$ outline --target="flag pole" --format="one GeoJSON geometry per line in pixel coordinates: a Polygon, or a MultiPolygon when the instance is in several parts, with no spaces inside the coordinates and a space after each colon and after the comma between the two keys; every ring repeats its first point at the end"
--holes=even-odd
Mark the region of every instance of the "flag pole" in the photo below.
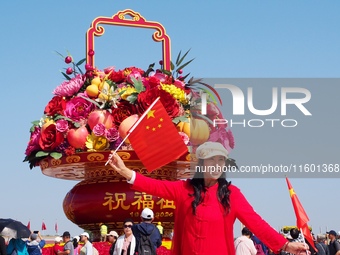
{"type": "MultiPolygon", "coordinates": [[[[303,235],[302,228],[300,228],[300,232],[302,237],[302,242],[304,245],[306,249],[308,248],[308,246],[305,240],[304,233],[303,235]]],[[[306,254],[308,254],[306,255],[311,254],[307,252],[307,249],[306,251],[306,254]]]]}
{"type": "Polygon", "coordinates": [[[148,113],[157,102],[160,98],[161,97],[157,97],[155,100],[148,108],[141,116],[137,121],[131,128],[128,132],[128,135],[135,129],[148,113]]]}
{"type": "MultiPolygon", "coordinates": [[[[134,124],[129,130],[127,134],[122,141],[117,147],[114,152],[114,154],[115,154],[125,141],[128,137],[133,131],[140,123],[145,117],[152,108],[158,101],[160,98],[161,97],[157,97],[154,101],[148,108],[134,124]]],[[[111,159],[111,157],[110,155],[107,161],[106,160],[105,167],[108,164],[111,159]]]]}

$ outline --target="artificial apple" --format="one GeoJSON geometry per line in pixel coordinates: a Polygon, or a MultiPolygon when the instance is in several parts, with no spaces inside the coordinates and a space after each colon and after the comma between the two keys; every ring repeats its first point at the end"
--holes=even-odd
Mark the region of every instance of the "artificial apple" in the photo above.
{"type": "Polygon", "coordinates": [[[81,126],[80,128],[76,129],[72,129],[68,131],[67,135],[67,139],[70,145],[76,148],[81,148],[85,146],[86,138],[89,134],[88,130],[87,130],[86,126],[81,126]]]}
{"type": "MultiPolygon", "coordinates": [[[[109,129],[113,127],[113,118],[110,112],[106,110],[96,110],[92,112],[91,112],[88,117],[88,124],[91,130],[93,130],[94,126],[100,123],[104,125],[106,129],[109,129]]],[[[93,86],[95,86],[94,84],[93,86]]]]}
{"type": "MultiPolygon", "coordinates": [[[[137,114],[133,114],[135,115],[132,115],[123,120],[119,126],[118,131],[120,136],[124,139],[126,137],[127,133],[131,127],[135,124],[138,119],[139,118],[137,114]]],[[[129,143],[129,140],[127,139],[124,141],[127,143],[129,143]]]]}

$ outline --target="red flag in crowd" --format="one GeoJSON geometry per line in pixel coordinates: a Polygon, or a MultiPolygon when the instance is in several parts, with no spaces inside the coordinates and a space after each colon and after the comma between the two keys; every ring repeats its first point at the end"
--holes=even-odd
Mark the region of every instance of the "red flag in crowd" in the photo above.
{"type": "Polygon", "coordinates": [[[56,221],[55,226],[55,230],[57,234],[58,232],[58,225],[56,221]]]}
{"type": "Polygon", "coordinates": [[[150,172],[177,159],[187,151],[187,148],[172,121],[158,97],[131,128],[128,132],[130,142],[139,158],[147,169],[150,172]]]}
{"type": "Polygon", "coordinates": [[[27,225],[27,227],[30,231],[31,228],[30,223],[30,220],[27,225]]]}
{"type": "Polygon", "coordinates": [[[314,244],[313,238],[309,229],[308,224],[309,219],[293,188],[290,182],[286,176],[286,180],[294,209],[297,221],[296,225],[299,230],[301,230],[304,237],[312,247],[316,250],[317,250],[314,244]]]}
{"type": "Polygon", "coordinates": [[[41,230],[46,230],[46,226],[44,222],[43,220],[41,230]]]}

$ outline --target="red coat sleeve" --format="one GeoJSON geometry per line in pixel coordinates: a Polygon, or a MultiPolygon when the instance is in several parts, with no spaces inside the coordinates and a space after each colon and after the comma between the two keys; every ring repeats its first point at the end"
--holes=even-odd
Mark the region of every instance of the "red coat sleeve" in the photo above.
{"type": "Polygon", "coordinates": [[[167,199],[176,201],[180,198],[183,192],[185,185],[187,185],[185,181],[178,180],[178,181],[159,180],[144,176],[138,173],[136,173],[136,178],[133,185],[132,184],[132,189],[148,193],[148,194],[160,197],[167,199]]]}
{"type": "Polygon", "coordinates": [[[238,188],[232,185],[231,188],[231,195],[230,199],[231,203],[231,208],[234,208],[236,217],[252,232],[267,246],[277,254],[283,246],[287,240],[267,223],[260,215],[255,212],[255,211],[238,188]]]}

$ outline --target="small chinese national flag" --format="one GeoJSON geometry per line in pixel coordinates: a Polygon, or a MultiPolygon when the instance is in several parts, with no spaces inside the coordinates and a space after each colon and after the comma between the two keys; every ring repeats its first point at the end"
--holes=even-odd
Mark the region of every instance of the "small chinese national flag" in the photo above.
{"type": "Polygon", "coordinates": [[[31,229],[30,224],[30,220],[27,225],[27,228],[30,230],[31,229]]]}
{"type": "Polygon", "coordinates": [[[42,227],[41,228],[42,230],[46,230],[46,226],[44,222],[42,222],[42,227]]]}
{"type": "Polygon", "coordinates": [[[290,195],[294,209],[297,221],[296,225],[299,230],[301,230],[304,237],[312,247],[316,250],[313,239],[308,224],[309,219],[293,188],[290,182],[286,176],[286,180],[288,187],[290,195]]]}
{"type": "Polygon", "coordinates": [[[177,159],[187,151],[187,148],[172,121],[158,97],[131,128],[129,131],[129,140],[133,148],[145,167],[150,172],[159,168],[164,165],[177,159]]]}

